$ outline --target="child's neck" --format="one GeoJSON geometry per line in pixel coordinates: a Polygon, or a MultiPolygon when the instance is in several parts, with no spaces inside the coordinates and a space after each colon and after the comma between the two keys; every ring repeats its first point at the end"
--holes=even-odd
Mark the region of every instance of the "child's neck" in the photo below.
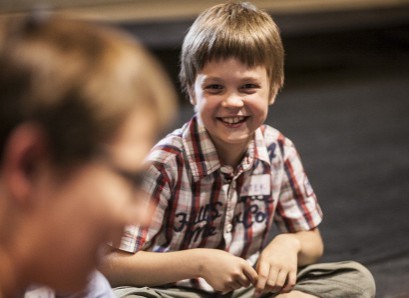
{"type": "Polygon", "coordinates": [[[17,284],[17,276],[16,278],[17,273],[10,259],[8,254],[0,247],[0,265],[1,263],[0,270],[0,298],[15,297],[20,297],[22,294],[17,284]]]}
{"type": "Polygon", "coordinates": [[[236,146],[232,145],[227,146],[223,146],[220,144],[215,144],[216,149],[222,165],[230,166],[234,169],[236,169],[238,165],[239,165],[243,158],[243,157],[247,150],[247,145],[245,146],[242,144],[236,146]]]}

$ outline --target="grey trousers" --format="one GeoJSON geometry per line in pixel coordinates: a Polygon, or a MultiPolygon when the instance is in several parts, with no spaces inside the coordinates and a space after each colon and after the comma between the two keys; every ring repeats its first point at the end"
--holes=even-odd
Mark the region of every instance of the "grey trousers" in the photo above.
{"type": "MultiPolygon", "coordinates": [[[[349,261],[343,262],[313,264],[300,269],[297,275],[297,282],[294,290],[299,291],[323,298],[335,298],[339,297],[358,298],[370,298],[375,297],[376,288],[374,279],[371,273],[363,266],[357,262],[349,261]]],[[[134,298],[140,297],[159,298],[208,298],[212,297],[241,298],[253,298],[254,287],[250,287],[240,289],[224,295],[215,293],[210,293],[199,290],[188,288],[173,287],[169,288],[152,288],[144,287],[140,288],[132,287],[120,287],[113,289],[116,297],[121,298],[125,297],[134,298]]],[[[272,293],[268,293],[262,296],[264,298],[276,296],[272,293]]]]}

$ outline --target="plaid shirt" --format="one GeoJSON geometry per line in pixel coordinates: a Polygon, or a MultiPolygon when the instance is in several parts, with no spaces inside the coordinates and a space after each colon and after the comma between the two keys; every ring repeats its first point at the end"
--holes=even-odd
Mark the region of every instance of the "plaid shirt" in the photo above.
{"type": "MultiPolygon", "coordinates": [[[[141,250],[160,252],[167,252],[195,248],[210,248],[221,249],[246,259],[254,266],[261,251],[271,237],[274,221],[282,232],[293,232],[309,230],[317,226],[322,221],[322,213],[308,180],[297,152],[293,144],[274,128],[264,125],[257,130],[242,161],[236,169],[221,164],[216,150],[205,128],[194,117],[189,122],[160,141],[153,149],[148,159],[151,165],[148,170],[145,186],[152,199],[155,208],[150,226],[145,229],[130,227],[126,230],[120,249],[130,252],[141,250]]],[[[203,279],[179,281],[177,285],[189,286],[211,291],[213,290],[203,279]]]]}

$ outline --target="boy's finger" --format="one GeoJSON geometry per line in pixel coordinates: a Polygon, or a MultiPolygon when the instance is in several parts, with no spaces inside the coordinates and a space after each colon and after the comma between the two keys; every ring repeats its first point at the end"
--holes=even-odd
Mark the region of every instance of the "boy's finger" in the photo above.
{"type": "Polygon", "coordinates": [[[278,274],[276,278],[275,286],[281,288],[279,289],[283,288],[286,282],[288,273],[287,271],[283,271],[281,270],[278,274]]]}
{"type": "Polygon", "coordinates": [[[229,292],[236,290],[242,287],[241,283],[239,282],[241,281],[236,281],[229,283],[230,284],[226,287],[226,291],[229,292]]]}
{"type": "Polygon", "coordinates": [[[245,288],[249,286],[250,286],[251,283],[249,279],[246,275],[246,274],[243,273],[242,277],[241,275],[240,278],[238,280],[239,284],[240,282],[241,287],[245,287],[245,288]]]}
{"type": "Polygon", "coordinates": [[[250,281],[251,284],[256,285],[257,279],[258,279],[258,275],[254,268],[250,266],[249,266],[244,269],[244,273],[248,281],[250,281]]]}
{"type": "Polygon", "coordinates": [[[286,284],[284,288],[283,287],[283,292],[290,292],[294,287],[296,283],[296,273],[294,272],[290,272],[288,276],[288,279],[286,284]]]}
{"type": "Polygon", "coordinates": [[[265,288],[268,276],[269,276],[269,266],[265,264],[261,263],[260,264],[258,268],[258,277],[257,282],[255,288],[255,295],[256,297],[262,294],[265,288]]]}
{"type": "Polygon", "coordinates": [[[269,275],[266,282],[265,291],[270,291],[277,292],[282,289],[280,288],[282,287],[277,284],[279,274],[278,270],[274,268],[270,268],[269,275]]]}

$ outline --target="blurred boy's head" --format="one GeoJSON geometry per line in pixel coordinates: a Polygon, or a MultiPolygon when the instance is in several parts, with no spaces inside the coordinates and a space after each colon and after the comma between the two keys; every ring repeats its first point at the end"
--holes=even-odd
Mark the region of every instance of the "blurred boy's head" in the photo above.
{"type": "Polygon", "coordinates": [[[130,37],[113,29],[63,17],[53,16],[39,16],[7,19],[0,24],[0,237],[0,253],[10,256],[10,269],[18,276],[24,276],[24,283],[37,282],[62,290],[74,290],[84,286],[88,274],[98,263],[97,251],[108,241],[117,241],[121,235],[124,225],[134,222],[138,213],[134,183],[142,169],[142,162],[155,140],[157,131],[167,123],[174,110],[175,94],[167,77],[152,57],[130,37]]]}
{"type": "Polygon", "coordinates": [[[9,132],[20,123],[30,121],[40,124],[47,132],[54,153],[53,157],[59,164],[89,158],[97,150],[101,143],[113,137],[126,116],[130,114],[136,106],[152,112],[159,129],[166,122],[171,112],[172,92],[168,97],[167,82],[164,83],[163,73],[157,70],[157,65],[133,39],[108,28],[91,26],[75,20],[60,19],[55,17],[39,16],[21,20],[10,20],[0,33],[1,38],[0,59],[0,78],[1,112],[0,142],[2,151],[9,132]]]}
{"type": "Polygon", "coordinates": [[[216,5],[206,10],[200,14],[191,27],[184,40],[181,55],[181,70],[179,76],[182,87],[185,91],[190,92],[197,74],[207,62],[236,58],[248,67],[265,66],[268,74],[272,94],[276,93],[282,87],[284,80],[284,51],[278,27],[267,13],[248,3],[240,3],[228,2],[228,3],[216,5]]]}

